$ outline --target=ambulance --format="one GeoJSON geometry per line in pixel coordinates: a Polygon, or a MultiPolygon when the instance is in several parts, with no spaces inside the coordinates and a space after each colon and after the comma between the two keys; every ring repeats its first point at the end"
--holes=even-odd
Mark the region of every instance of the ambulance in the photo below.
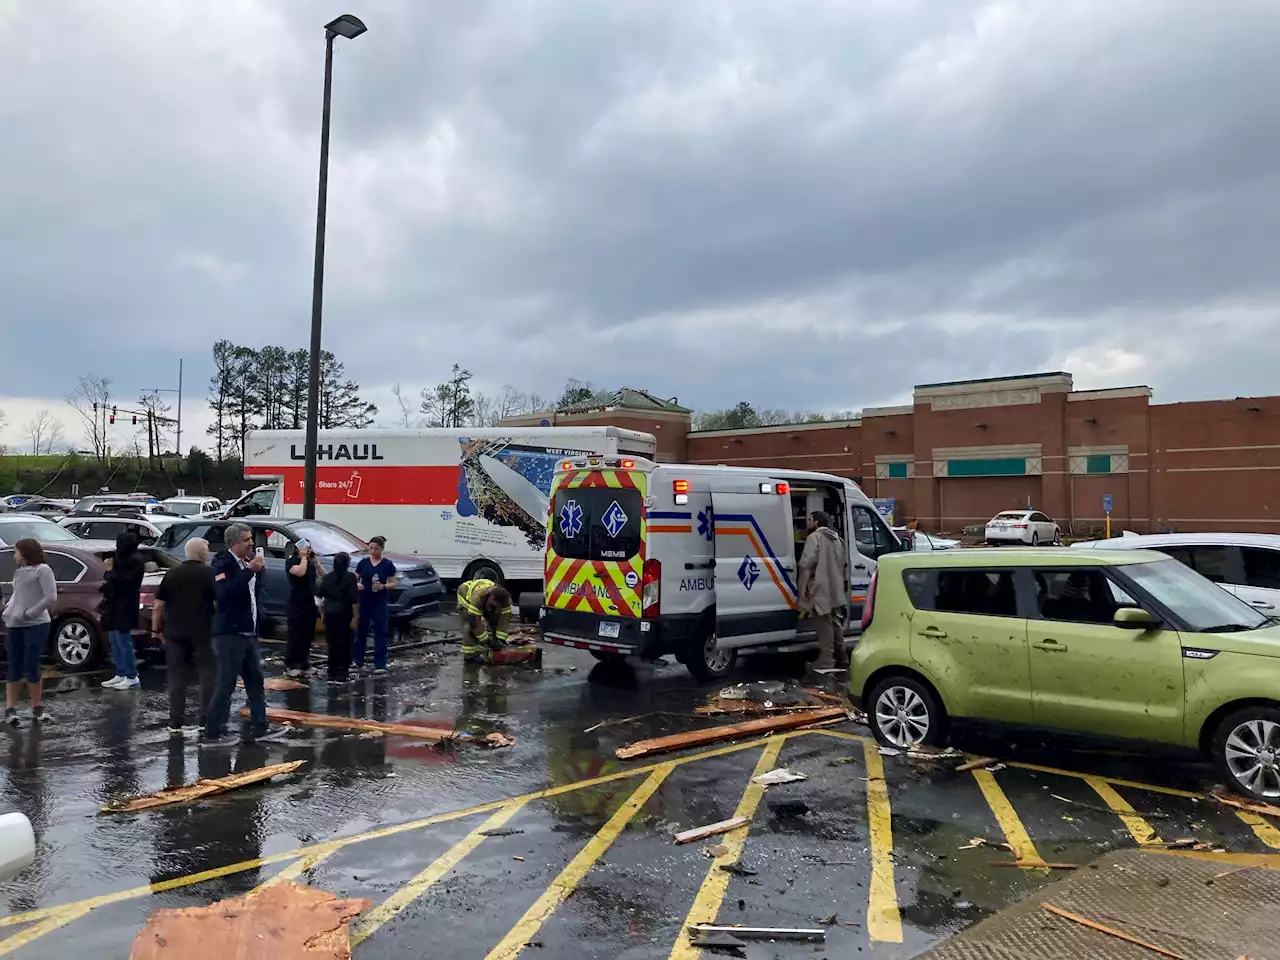
{"type": "Polygon", "coordinates": [[[731,671],[739,655],[766,653],[809,654],[817,649],[815,631],[798,603],[798,564],[810,513],[824,510],[846,545],[848,594],[845,627],[858,621],[878,556],[910,549],[888,527],[870,499],[849,479],[820,473],[762,468],[660,464],[640,457],[590,456],[563,459],[556,472],[551,492],[540,628],[544,642],[588,650],[601,661],[634,655],[648,660],[671,653],[699,680],[716,680],[731,671]]]}
{"type": "MultiPolygon", "coordinates": [[[[482,577],[497,581],[533,583],[541,579],[550,489],[556,468],[565,456],[655,454],[657,442],[653,435],[609,426],[547,426],[495,428],[339,429],[318,431],[316,518],[337,525],[363,540],[383,534],[391,551],[428,557],[446,582],[482,577]]],[[[227,517],[302,517],[306,432],[299,430],[260,430],[248,432],[244,444],[244,476],[261,483],[227,508],[227,517]]]]}

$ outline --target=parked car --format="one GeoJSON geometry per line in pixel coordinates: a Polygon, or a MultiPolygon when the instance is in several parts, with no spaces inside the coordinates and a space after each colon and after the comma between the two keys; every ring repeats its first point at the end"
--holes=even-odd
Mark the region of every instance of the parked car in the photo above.
{"type": "Polygon", "coordinates": [[[1020,551],[967,550],[894,554],[882,558],[864,612],[863,633],[851,657],[849,689],[855,704],[866,708],[873,735],[885,745],[941,744],[953,719],[1003,722],[1174,745],[1207,752],[1232,790],[1273,801],[1280,797],[1280,625],[1175,560],[1154,551],[1040,550],[1020,551]]]}
{"type": "MultiPolygon", "coordinates": [[[[285,620],[290,587],[284,563],[299,539],[306,538],[327,569],[334,554],[344,551],[352,556],[352,568],[369,551],[366,543],[338,526],[323,521],[282,518],[250,518],[234,520],[214,519],[173,522],[160,536],[156,546],[177,560],[185,556],[185,542],[193,536],[209,540],[211,552],[225,549],[225,529],[233,522],[244,523],[253,529],[256,546],[263,549],[266,562],[260,604],[262,616],[272,622],[285,620]]],[[[390,615],[392,620],[402,622],[437,609],[445,590],[433,565],[422,557],[387,552],[397,569],[397,586],[390,596],[390,615]]]]}
{"type": "Polygon", "coordinates": [[[171,523],[176,522],[177,518],[130,516],[109,516],[69,517],[57,522],[59,526],[83,539],[106,540],[114,542],[118,535],[126,532],[133,533],[138,539],[140,544],[153,544],[158,540],[163,530],[171,523]]]}
{"type": "Polygon", "coordinates": [[[1264,613],[1275,617],[1280,611],[1280,535],[1268,534],[1205,533],[1142,535],[1126,533],[1123,537],[1072,544],[1073,549],[1154,549],[1176,559],[1264,613]]]}
{"type": "Polygon", "coordinates": [[[985,529],[985,539],[988,544],[995,545],[1010,543],[1020,543],[1033,546],[1058,543],[1062,537],[1059,526],[1042,512],[1031,509],[1003,511],[987,522],[985,529]]]}
{"type": "Polygon", "coordinates": [[[34,832],[29,819],[19,811],[0,815],[0,882],[10,880],[19,874],[34,861],[36,850],[34,832]]]}
{"type": "Polygon", "coordinates": [[[63,528],[55,521],[39,515],[17,512],[0,515],[0,546],[11,546],[19,540],[28,538],[43,542],[57,542],[79,539],[74,533],[63,528]]]}
{"type": "Polygon", "coordinates": [[[179,517],[160,503],[140,500],[108,500],[98,499],[90,502],[82,507],[83,501],[75,506],[71,512],[72,516],[125,515],[148,516],[156,515],[179,517]]]}
{"type": "Polygon", "coordinates": [[[35,499],[35,495],[29,494],[11,494],[0,499],[0,507],[11,509],[15,508],[30,500],[35,499]]]}
{"type": "MultiPolygon", "coordinates": [[[[47,563],[53,571],[57,584],[57,601],[51,613],[52,622],[48,652],[54,663],[63,668],[72,670],[91,668],[101,662],[108,649],[107,638],[99,626],[99,613],[102,600],[101,589],[105,572],[104,559],[115,552],[115,541],[80,540],[73,537],[68,540],[42,540],[47,563]]],[[[178,561],[153,546],[139,549],[146,571],[143,582],[138,624],[134,632],[135,646],[145,649],[155,644],[150,635],[150,617],[154,594],[165,571],[178,565],[178,561]]],[[[0,588],[7,597],[11,592],[15,566],[12,547],[0,549],[0,588]]],[[[55,524],[49,524],[60,533],[68,533],[55,524]]],[[[0,621],[0,637],[6,629],[0,621]]]]}
{"type": "Polygon", "coordinates": [[[174,514],[185,517],[206,518],[220,517],[226,510],[220,499],[208,497],[172,497],[161,502],[161,506],[174,514]]]}
{"type": "Polygon", "coordinates": [[[66,516],[71,510],[70,506],[64,501],[37,497],[26,501],[13,509],[12,513],[34,514],[47,517],[58,518],[66,516]]]}

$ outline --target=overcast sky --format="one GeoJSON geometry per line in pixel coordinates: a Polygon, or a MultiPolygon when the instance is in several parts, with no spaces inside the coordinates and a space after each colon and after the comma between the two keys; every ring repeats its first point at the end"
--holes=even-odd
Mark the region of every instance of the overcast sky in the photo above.
{"type": "MultiPolygon", "coordinates": [[[[1047,0],[1040,2],[746,0],[363,0],[368,34],[338,45],[335,68],[324,342],[389,415],[394,381],[415,392],[462,362],[486,391],[510,383],[554,397],[568,377],[644,388],[701,409],[749,400],[763,407],[845,409],[905,401],[914,383],[1068,369],[1082,388],[1147,382],[1161,402],[1279,392],[1280,10],[1272,0],[1047,0]]],[[[73,422],[60,398],[83,372],[112,377],[119,395],[176,384],[178,358],[186,358],[188,440],[202,440],[212,340],[304,347],[308,338],[324,23],[348,8],[314,0],[0,0],[0,405],[11,421],[0,439],[20,443],[21,423],[42,405],[73,422]]]]}

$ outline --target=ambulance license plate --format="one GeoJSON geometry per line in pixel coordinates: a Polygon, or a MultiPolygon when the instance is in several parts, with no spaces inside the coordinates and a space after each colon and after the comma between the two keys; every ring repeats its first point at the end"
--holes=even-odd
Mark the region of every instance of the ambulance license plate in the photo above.
{"type": "Polygon", "coordinates": [[[603,622],[599,624],[598,635],[602,637],[613,638],[618,638],[620,635],[620,624],[615,622],[603,622]]]}

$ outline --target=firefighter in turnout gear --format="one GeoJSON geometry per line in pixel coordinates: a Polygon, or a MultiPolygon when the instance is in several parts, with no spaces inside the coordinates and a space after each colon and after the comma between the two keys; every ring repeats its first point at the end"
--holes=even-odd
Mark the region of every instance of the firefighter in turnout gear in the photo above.
{"type": "Polygon", "coordinates": [[[477,579],[461,583],[457,592],[457,610],[462,623],[462,651],[465,662],[472,663],[501,664],[531,662],[541,662],[541,649],[534,643],[510,644],[508,631],[512,612],[511,596],[505,588],[488,579],[477,579]]]}

